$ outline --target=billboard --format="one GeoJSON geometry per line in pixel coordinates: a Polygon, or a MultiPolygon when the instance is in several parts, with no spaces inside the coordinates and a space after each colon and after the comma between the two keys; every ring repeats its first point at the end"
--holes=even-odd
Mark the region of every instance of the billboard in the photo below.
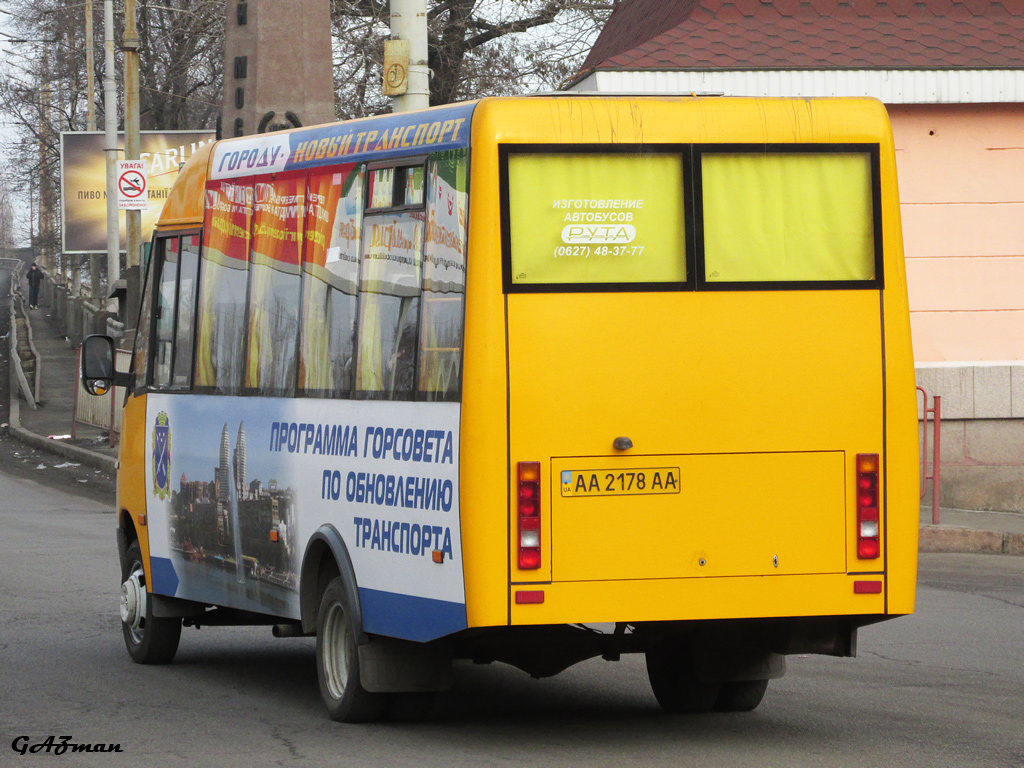
{"type": "MultiPolygon", "coordinates": [[[[103,252],[107,251],[107,236],[105,136],[104,132],[61,132],[62,250],[66,253],[82,253],[103,252]]],[[[140,140],[141,158],[148,163],[149,205],[142,213],[142,240],[148,242],[180,167],[201,146],[215,140],[215,134],[211,131],[142,131],[140,140]]],[[[124,249],[125,233],[125,215],[119,211],[120,249],[124,249]]],[[[118,133],[118,159],[124,159],[124,134],[118,133]]]]}

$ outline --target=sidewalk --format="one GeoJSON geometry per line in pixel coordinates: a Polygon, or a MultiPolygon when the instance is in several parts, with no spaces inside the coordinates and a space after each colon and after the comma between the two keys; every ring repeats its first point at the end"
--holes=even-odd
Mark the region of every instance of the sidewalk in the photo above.
{"type": "Polygon", "coordinates": [[[972,553],[1024,555],[1024,513],[998,512],[940,509],[940,525],[931,525],[931,508],[922,507],[919,550],[923,552],[965,552],[972,553]]]}
{"type": "Polygon", "coordinates": [[[77,374],[77,356],[75,348],[61,335],[51,317],[49,308],[42,306],[28,311],[34,345],[39,354],[41,375],[37,408],[32,410],[25,401],[18,402],[17,392],[12,392],[10,433],[27,444],[94,467],[113,476],[116,472],[117,447],[110,447],[108,431],[80,424],[75,429],[75,439],[71,440],[74,397],[77,374]]]}
{"type": "MultiPolygon", "coordinates": [[[[80,425],[76,430],[76,439],[52,439],[51,436],[69,436],[71,432],[74,391],[77,374],[75,349],[61,336],[46,307],[28,311],[34,342],[41,358],[40,406],[34,411],[22,403],[19,410],[16,393],[12,397],[12,434],[33,446],[100,469],[113,476],[116,472],[117,449],[109,447],[106,430],[80,425]],[[20,427],[14,426],[20,417],[20,427]]],[[[921,508],[920,552],[955,552],[1024,555],[1024,514],[946,509],[940,510],[940,525],[931,525],[931,508],[921,508]]]]}

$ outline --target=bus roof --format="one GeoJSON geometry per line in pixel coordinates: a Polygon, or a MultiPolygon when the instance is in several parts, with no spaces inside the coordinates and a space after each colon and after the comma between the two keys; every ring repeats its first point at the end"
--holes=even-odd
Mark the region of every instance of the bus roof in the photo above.
{"type": "MultiPolygon", "coordinates": [[[[488,114],[528,103],[561,102],[571,113],[580,102],[692,102],[695,108],[694,119],[711,104],[714,110],[733,114],[740,132],[759,126],[765,140],[796,122],[823,140],[834,133],[837,120],[848,134],[853,124],[876,135],[885,112],[883,104],[870,99],[777,99],[705,97],[699,95],[649,94],[644,96],[588,93],[554,93],[521,97],[492,98],[407,112],[222,140],[197,151],[183,169],[165,205],[158,227],[164,229],[201,225],[205,185],[208,180],[220,180],[311,169],[365,161],[388,161],[446,150],[468,148],[471,140],[470,122],[476,108],[485,105],[488,114]],[[805,102],[804,108],[790,115],[782,103],[805,102]],[[874,102],[874,109],[865,110],[865,102],[874,102]],[[768,120],[773,111],[783,120],[768,120]]],[[[649,141],[665,141],[678,125],[678,118],[663,115],[638,133],[649,141]]],[[[531,118],[517,121],[505,138],[536,133],[535,108],[531,118]]],[[[631,109],[627,109],[629,126],[638,131],[631,109]]],[[[572,124],[580,119],[579,112],[569,116],[572,124]]],[[[553,118],[546,111],[541,123],[553,118]]],[[[598,122],[607,130],[608,119],[598,122]]],[[[621,107],[607,107],[621,113],[621,107]]]]}
{"type": "Polygon", "coordinates": [[[366,160],[389,160],[399,157],[469,147],[469,123],[476,101],[422,111],[408,112],[246,137],[221,142],[216,145],[210,169],[211,181],[257,174],[309,169],[319,166],[366,160]]]}

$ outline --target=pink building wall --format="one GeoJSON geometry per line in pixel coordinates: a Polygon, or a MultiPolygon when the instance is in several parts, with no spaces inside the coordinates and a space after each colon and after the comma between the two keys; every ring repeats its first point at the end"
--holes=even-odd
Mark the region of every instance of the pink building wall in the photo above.
{"type": "Polygon", "coordinates": [[[1024,104],[888,105],[896,146],[915,358],[919,362],[1024,361],[1024,104]]]}
{"type": "Polygon", "coordinates": [[[997,104],[888,105],[896,145],[914,350],[918,384],[942,399],[943,431],[941,506],[1024,511],[1024,104],[997,104]]]}

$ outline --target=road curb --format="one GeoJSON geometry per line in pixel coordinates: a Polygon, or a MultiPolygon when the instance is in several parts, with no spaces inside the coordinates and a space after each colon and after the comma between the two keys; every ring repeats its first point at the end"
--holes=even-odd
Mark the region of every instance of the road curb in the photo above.
{"type": "Polygon", "coordinates": [[[60,441],[43,437],[12,423],[7,428],[8,434],[28,445],[57,455],[74,462],[80,463],[101,470],[112,477],[116,476],[118,465],[117,459],[90,451],[86,449],[60,441]]]}
{"type": "Polygon", "coordinates": [[[925,525],[920,527],[919,548],[920,552],[937,553],[963,553],[1024,555],[1024,534],[978,530],[962,527],[925,525]]]}

